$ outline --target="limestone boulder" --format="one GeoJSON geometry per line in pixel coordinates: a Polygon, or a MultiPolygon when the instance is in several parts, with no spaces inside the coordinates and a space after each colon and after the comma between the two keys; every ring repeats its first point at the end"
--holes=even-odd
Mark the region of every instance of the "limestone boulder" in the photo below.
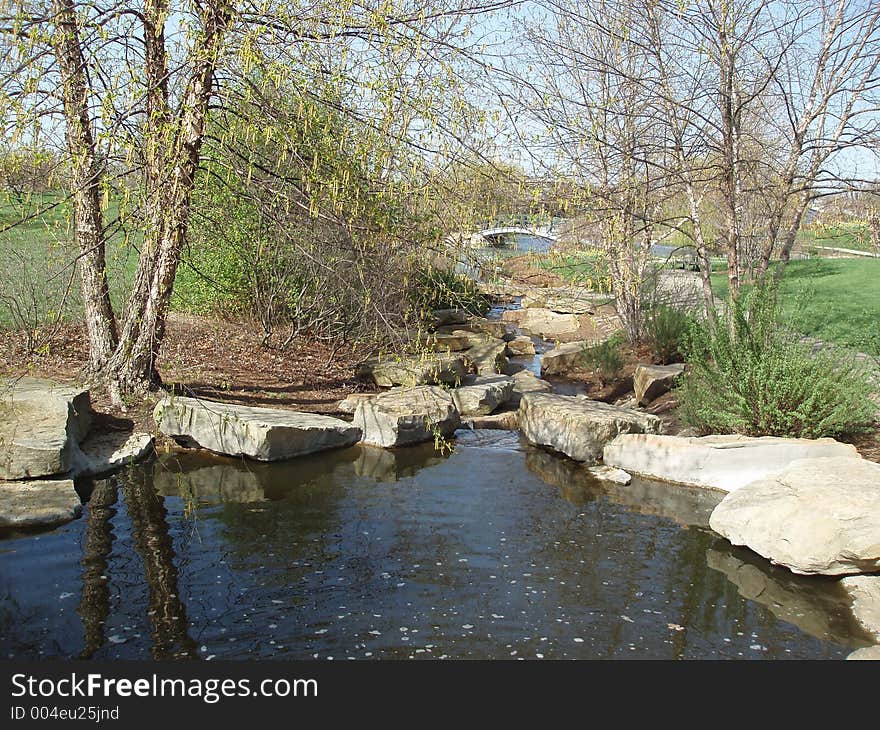
{"type": "Polygon", "coordinates": [[[858,575],[842,578],[840,583],[852,602],[851,609],[854,616],[862,628],[874,637],[875,642],[880,643],[880,575],[858,575]]]}
{"type": "Polygon", "coordinates": [[[745,546],[776,564],[782,565],[799,574],[845,575],[880,571],[880,468],[880,464],[857,458],[842,458],[797,459],[781,471],[758,479],[728,494],[715,509],[710,518],[710,527],[734,544],[745,546]]]}
{"type": "Polygon", "coordinates": [[[71,521],[80,515],[82,510],[81,501],[75,490],[73,480],[43,480],[0,482],[0,528],[23,528],[46,527],[62,524],[71,521]]]}
{"type": "Polygon", "coordinates": [[[591,314],[595,312],[599,303],[608,299],[607,295],[597,295],[582,289],[571,287],[562,287],[558,288],[533,288],[522,297],[522,307],[527,308],[544,308],[557,313],[566,314],[591,314]]]}
{"type": "Polygon", "coordinates": [[[221,454],[245,456],[262,461],[277,461],[325,450],[350,446],[359,440],[361,432],[358,427],[337,418],[309,413],[222,403],[186,397],[166,397],[159,402],[154,411],[154,419],[163,433],[183,444],[198,446],[221,454]]]}
{"type": "Polygon", "coordinates": [[[475,332],[482,333],[490,337],[501,340],[509,341],[516,337],[516,334],[513,327],[504,321],[479,317],[472,317],[467,324],[468,328],[475,332]]]}
{"type": "Polygon", "coordinates": [[[507,354],[510,356],[515,356],[534,355],[536,352],[534,343],[530,337],[524,335],[517,336],[507,342],[507,354]]]}
{"type": "Polygon", "coordinates": [[[360,402],[369,400],[378,394],[373,393],[352,393],[338,403],[337,407],[340,412],[353,414],[356,410],[360,402]]]}
{"type": "Polygon", "coordinates": [[[623,470],[605,465],[598,465],[587,468],[587,470],[590,475],[601,481],[610,482],[625,486],[630,484],[632,480],[632,476],[623,470]]]}
{"type": "Polygon", "coordinates": [[[685,370],[684,364],[657,365],[643,364],[638,364],[634,370],[633,380],[635,396],[639,404],[646,405],[672,388],[676,378],[682,375],[685,370]]]}
{"type": "Polygon", "coordinates": [[[629,434],[621,436],[605,447],[603,463],[621,468],[629,472],[670,482],[715,489],[727,492],[733,491],[755,480],[784,468],[796,459],[826,457],[859,457],[855,447],[829,439],[792,439],[772,437],[751,437],[735,435],[718,435],[694,437],[640,434],[629,434]]]}
{"type": "Polygon", "coordinates": [[[560,314],[544,308],[529,308],[523,310],[518,322],[520,328],[528,334],[535,335],[543,339],[565,341],[577,335],[581,328],[581,323],[577,315],[571,314],[560,314]]]}
{"type": "Polygon", "coordinates": [[[448,332],[438,332],[432,333],[423,338],[422,342],[425,347],[431,350],[439,352],[458,352],[467,349],[480,342],[482,338],[475,338],[474,333],[467,331],[457,330],[453,330],[448,332]]]}
{"type": "Polygon", "coordinates": [[[0,381],[0,479],[23,479],[66,474],[71,470],[77,445],[88,433],[91,422],[90,392],[84,388],[61,385],[47,380],[26,377],[0,381]]]}
{"type": "Polygon", "coordinates": [[[584,349],[589,343],[581,341],[560,344],[543,355],[541,361],[541,376],[554,375],[562,375],[584,366],[584,359],[583,355],[584,349]]]}
{"type": "Polygon", "coordinates": [[[466,321],[458,324],[441,326],[436,329],[437,333],[442,333],[446,334],[454,332],[468,332],[472,335],[479,335],[502,339],[506,341],[516,336],[514,327],[509,323],[501,319],[488,319],[484,317],[469,317],[466,321]]]}
{"type": "Polygon", "coordinates": [[[465,354],[467,360],[478,375],[489,375],[502,373],[508,364],[506,353],[507,347],[504,341],[489,337],[482,343],[471,347],[465,354]]]}
{"type": "Polygon", "coordinates": [[[422,356],[398,357],[390,356],[383,359],[369,361],[360,366],[359,373],[360,377],[369,377],[380,387],[402,386],[409,387],[418,385],[443,383],[456,384],[469,371],[463,356],[452,354],[430,354],[422,356]]]}
{"type": "Polygon", "coordinates": [[[154,440],[152,434],[122,431],[108,431],[110,432],[90,434],[79,446],[73,459],[72,471],[77,476],[97,476],[107,474],[139,461],[153,452],[154,440]]]}
{"type": "Polygon", "coordinates": [[[494,411],[511,397],[514,382],[512,378],[501,375],[492,375],[466,379],[464,385],[455,389],[452,394],[456,406],[461,416],[469,416],[488,415],[494,411]]]}
{"type": "Polygon", "coordinates": [[[523,395],[527,393],[539,393],[552,391],[552,385],[537,376],[532,372],[528,370],[521,370],[512,375],[513,385],[510,401],[511,405],[518,406],[523,395]]]}
{"type": "Polygon", "coordinates": [[[564,454],[577,461],[594,463],[601,458],[604,445],[622,433],[658,433],[661,428],[661,420],[655,416],[617,407],[600,402],[569,396],[539,393],[530,393],[523,396],[520,403],[519,416],[520,429],[527,440],[536,445],[548,447],[564,454]]]}
{"type": "Polygon", "coordinates": [[[451,394],[437,386],[418,386],[410,388],[399,388],[380,395],[359,405],[354,417],[354,425],[362,431],[362,443],[388,448],[432,440],[438,435],[451,436],[460,425],[460,415],[451,394]]]}

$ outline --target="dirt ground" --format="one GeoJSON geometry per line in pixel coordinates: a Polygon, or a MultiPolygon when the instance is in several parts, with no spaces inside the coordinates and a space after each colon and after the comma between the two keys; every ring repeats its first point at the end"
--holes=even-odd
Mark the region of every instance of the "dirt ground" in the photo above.
{"type": "MultiPolygon", "coordinates": [[[[355,349],[332,349],[327,344],[304,338],[283,351],[264,348],[253,325],[243,322],[172,313],[159,364],[160,373],[167,388],[173,386],[178,393],[249,405],[285,408],[339,416],[338,403],[351,393],[376,391],[373,387],[355,377],[356,365],[370,353],[355,349]]],[[[22,334],[0,331],[0,376],[29,375],[70,383],[80,382],[88,354],[86,333],[82,324],[72,324],[60,332],[46,351],[36,355],[28,355],[22,334]]],[[[565,380],[579,384],[584,392],[592,398],[611,403],[632,394],[632,374],[638,362],[651,362],[647,349],[623,348],[625,364],[619,378],[604,384],[594,371],[583,370],[572,373],[565,380]]],[[[152,410],[155,397],[122,411],[113,406],[101,388],[92,388],[92,401],[97,425],[103,430],[136,430],[153,431],[152,410]]],[[[654,401],[647,410],[663,418],[665,434],[687,432],[677,415],[678,398],[673,391],[654,401]]],[[[865,458],[880,462],[880,431],[848,438],[865,458]]]]}
{"type": "MultiPolygon", "coordinates": [[[[175,386],[176,392],[249,405],[275,407],[337,415],[337,403],[349,394],[369,388],[354,376],[356,364],[364,359],[366,353],[348,349],[333,350],[325,343],[303,339],[282,352],[263,348],[253,325],[243,322],[172,313],[158,364],[165,387],[175,386]]],[[[44,353],[28,356],[21,334],[0,331],[0,376],[25,374],[69,383],[80,382],[88,354],[87,338],[82,324],[73,324],[63,330],[44,353]]],[[[104,426],[111,428],[135,427],[142,430],[152,430],[151,412],[153,401],[131,407],[124,412],[112,406],[106,393],[99,388],[92,388],[93,409],[104,415],[104,426]]]]}

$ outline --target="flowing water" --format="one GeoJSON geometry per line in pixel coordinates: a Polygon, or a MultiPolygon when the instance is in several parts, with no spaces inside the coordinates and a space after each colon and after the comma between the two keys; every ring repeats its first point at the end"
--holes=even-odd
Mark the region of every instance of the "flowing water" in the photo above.
{"type": "Polygon", "coordinates": [[[572,461],[526,446],[514,432],[463,431],[452,454],[441,454],[430,444],[389,451],[361,446],[270,465],[189,452],[173,453],[80,488],[92,494],[81,518],[49,532],[5,535],[0,544],[0,656],[19,658],[63,657],[127,658],[164,657],[236,658],[838,658],[869,642],[852,621],[846,601],[830,580],[798,578],[720,540],[705,527],[717,495],[638,480],[626,488],[593,481],[572,461]]]}

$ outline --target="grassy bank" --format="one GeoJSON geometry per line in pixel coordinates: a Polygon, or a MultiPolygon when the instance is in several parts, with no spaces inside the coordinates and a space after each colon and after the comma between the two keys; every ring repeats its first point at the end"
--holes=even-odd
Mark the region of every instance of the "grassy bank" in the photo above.
{"type": "MultiPolygon", "coordinates": [[[[793,328],[804,334],[878,356],[880,356],[880,260],[856,259],[810,259],[791,262],[787,265],[780,283],[780,296],[784,320],[793,328]]],[[[712,278],[716,296],[726,300],[728,296],[728,283],[725,274],[714,274],[712,278]]]]}
{"type": "MultiPolygon", "coordinates": [[[[0,270],[4,271],[0,285],[0,328],[31,326],[59,320],[78,320],[82,314],[79,281],[75,274],[75,263],[78,253],[73,238],[69,202],[61,192],[29,196],[28,200],[18,201],[0,193],[0,230],[5,229],[0,235],[0,270]]],[[[107,205],[107,219],[114,222],[106,251],[109,283],[114,304],[120,306],[134,274],[141,234],[118,224],[119,203],[111,200],[107,205]]]]}

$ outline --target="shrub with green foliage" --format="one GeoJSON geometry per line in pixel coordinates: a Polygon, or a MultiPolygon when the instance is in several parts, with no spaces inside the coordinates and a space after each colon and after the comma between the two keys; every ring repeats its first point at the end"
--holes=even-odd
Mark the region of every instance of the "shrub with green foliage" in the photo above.
{"type": "Polygon", "coordinates": [[[594,345],[586,346],[583,351],[583,358],[586,365],[597,372],[603,384],[607,384],[618,377],[624,365],[624,359],[620,349],[624,341],[622,335],[617,334],[605,341],[594,345]]]}
{"type": "Polygon", "coordinates": [[[475,315],[483,315],[491,306],[491,298],[480,290],[475,281],[469,277],[451,270],[434,267],[430,267],[417,271],[410,290],[411,304],[419,315],[428,315],[432,310],[458,308],[475,315]]]}
{"type": "Polygon", "coordinates": [[[644,328],[646,342],[650,348],[653,359],[660,364],[667,364],[680,361],[684,356],[686,339],[694,321],[693,317],[685,311],[679,308],[662,304],[654,307],[647,313],[644,328]]]}
{"type": "Polygon", "coordinates": [[[813,438],[844,435],[870,428],[878,407],[869,399],[873,390],[864,368],[851,354],[838,350],[823,350],[815,353],[794,334],[780,325],[775,291],[771,288],[756,288],[741,295],[722,320],[711,330],[702,325],[691,328],[687,344],[687,358],[691,368],[682,388],[682,416],[685,421],[706,433],[714,432],[813,438]]]}

